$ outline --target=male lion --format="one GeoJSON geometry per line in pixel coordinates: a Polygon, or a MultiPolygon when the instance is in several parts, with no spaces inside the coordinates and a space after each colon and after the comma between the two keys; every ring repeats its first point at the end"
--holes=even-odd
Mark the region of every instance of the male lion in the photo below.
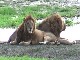
{"type": "Polygon", "coordinates": [[[43,44],[45,44],[51,42],[59,42],[63,44],[73,44],[71,43],[66,40],[60,38],[60,35],[61,31],[65,30],[66,26],[65,25],[61,19],[61,16],[58,14],[53,14],[53,15],[49,17],[45,20],[38,26],[37,25],[37,29],[35,29],[35,23],[34,19],[30,16],[29,16],[25,19],[24,20],[24,21],[19,27],[10,37],[8,43],[9,43],[15,40],[15,44],[19,44],[21,42],[28,42],[29,40],[30,44],[37,44],[43,42],[43,44]],[[33,22],[32,24],[30,23],[33,22]],[[34,35],[34,39],[33,37],[34,35]],[[41,30],[43,31],[40,31],[41,30]],[[33,33],[34,32],[36,33],[33,33]]]}
{"type": "Polygon", "coordinates": [[[64,22],[62,21],[61,17],[58,13],[54,13],[54,14],[48,17],[41,23],[37,26],[37,29],[47,32],[49,32],[53,33],[56,37],[60,37],[60,33],[64,30],[65,30],[66,26],[64,22]]]}
{"type": "Polygon", "coordinates": [[[22,42],[24,43],[24,42],[29,42],[30,44],[39,44],[40,42],[46,42],[45,45],[47,42],[51,42],[52,41],[52,42],[56,42],[57,41],[57,37],[54,34],[50,35],[51,33],[42,31],[35,28],[35,20],[31,16],[28,16],[24,19],[23,23],[19,27],[16,31],[17,32],[17,37],[13,41],[11,40],[9,42],[11,42],[10,44],[18,44],[22,42]],[[47,37],[49,37],[47,38],[47,37]],[[47,41],[47,42],[46,42],[47,41]]]}
{"type": "MultiPolygon", "coordinates": [[[[65,30],[66,26],[62,20],[60,15],[56,13],[56,14],[51,15],[51,16],[46,18],[42,23],[37,26],[37,29],[47,32],[51,32],[52,33],[57,37],[59,38],[60,37],[60,33],[64,30],[65,30]]],[[[15,31],[10,37],[8,41],[8,42],[13,41],[14,41],[17,36],[17,31],[15,31]]]]}
{"type": "MultiPolygon", "coordinates": [[[[53,33],[54,36],[55,35],[57,37],[57,41],[61,43],[62,44],[73,44],[73,42],[69,42],[67,39],[63,38],[60,37],[60,33],[66,29],[66,26],[64,22],[61,18],[61,16],[57,13],[55,13],[53,14],[45,19],[45,20],[41,22],[43,23],[40,23],[37,27],[37,29],[47,32],[49,32],[53,33]]],[[[54,38],[53,37],[52,37],[48,38],[48,42],[49,40],[50,38],[50,40],[54,38]]],[[[48,37],[51,36],[52,34],[48,34],[48,37]]]]}
{"type": "Polygon", "coordinates": [[[32,41],[29,43],[33,44],[37,44],[39,40],[43,40],[44,36],[43,37],[43,32],[40,31],[35,29],[35,23],[34,19],[30,16],[27,16],[24,20],[23,22],[16,31],[17,32],[17,36],[14,41],[13,39],[13,42],[11,41],[8,41],[12,43],[11,44],[18,44],[23,41],[27,42],[30,41],[32,41]],[[39,39],[39,37],[40,37],[40,38],[39,39]],[[35,41],[35,42],[34,43],[34,41],[35,41]]]}

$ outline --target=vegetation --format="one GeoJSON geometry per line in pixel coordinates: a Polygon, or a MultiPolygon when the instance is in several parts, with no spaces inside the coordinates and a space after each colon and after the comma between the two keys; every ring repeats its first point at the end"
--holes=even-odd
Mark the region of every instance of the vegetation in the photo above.
{"type": "Polygon", "coordinates": [[[44,58],[36,58],[25,56],[19,57],[17,56],[13,57],[5,56],[7,57],[3,56],[0,56],[0,60],[48,60],[44,58]]]}
{"type": "Polygon", "coordinates": [[[65,17],[63,16],[70,17],[74,17],[76,15],[77,7],[73,6],[71,7],[65,6],[67,7],[52,6],[45,6],[42,5],[38,6],[29,6],[23,7],[19,8],[21,7],[14,8],[6,6],[2,7],[0,7],[0,26],[1,28],[4,27],[2,28],[7,27],[15,27],[20,26],[18,25],[22,23],[20,22],[22,22],[24,17],[31,14],[34,18],[38,19],[42,19],[45,18],[55,12],[59,12],[61,15],[61,16],[65,17]]]}
{"type": "Polygon", "coordinates": [[[67,26],[71,26],[75,23],[70,19],[69,19],[65,21],[65,22],[67,26]]]}

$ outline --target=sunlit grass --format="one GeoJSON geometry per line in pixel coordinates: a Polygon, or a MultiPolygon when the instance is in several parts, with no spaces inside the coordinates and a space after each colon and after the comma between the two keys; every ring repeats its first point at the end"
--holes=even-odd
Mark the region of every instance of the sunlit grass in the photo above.
{"type": "Polygon", "coordinates": [[[11,57],[7,56],[6,57],[4,56],[0,56],[0,60],[48,60],[45,58],[36,58],[25,56],[20,57],[16,56],[11,57]]]}
{"type": "Polygon", "coordinates": [[[29,16],[27,15],[31,15],[36,19],[43,19],[49,16],[55,12],[58,12],[62,15],[60,16],[67,17],[74,17],[76,15],[77,7],[72,6],[74,7],[66,7],[52,6],[44,6],[40,5],[42,6],[25,6],[27,7],[18,8],[18,10],[15,9],[11,7],[0,7],[0,25],[1,29],[3,26],[3,28],[8,27],[18,27],[22,22],[24,17],[29,16]]]}

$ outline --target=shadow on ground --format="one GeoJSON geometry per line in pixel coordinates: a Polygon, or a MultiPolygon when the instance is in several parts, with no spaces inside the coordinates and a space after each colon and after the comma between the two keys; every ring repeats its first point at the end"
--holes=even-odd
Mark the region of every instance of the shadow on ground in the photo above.
{"type": "Polygon", "coordinates": [[[3,56],[17,56],[15,55],[20,56],[27,55],[33,57],[42,57],[51,59],[55,58],[59,60],[79,60],[80,58],[80,44],[68,45],[30,45],[26,46],[16,45],[2,44],[0,44],[0,55],[3,56]]]}

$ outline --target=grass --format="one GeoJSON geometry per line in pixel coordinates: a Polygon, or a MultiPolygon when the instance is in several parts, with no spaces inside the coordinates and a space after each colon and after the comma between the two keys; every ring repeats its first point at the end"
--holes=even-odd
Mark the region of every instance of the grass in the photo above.
{"type": "Polygon", "coordinates": [[[10,7],[0,7],[0,14],[3,15],[15,15],[16,13],[15,9],[14,9],[10,7]]]}
{"type": "Polygon", "coordinates": [[[22,16],[18,16],[16,15],[14,16],[14,15],[13,16],[12,15],[0,15],[0,26],[2,28],[6,27],[7,28],[7,27],[17,27],[20,23],[22,23],[23,17],[22,16]],[[16,16],[17,16],[17,17],[16,16]]]}
{"type": "Polygon", "coordinates": [[[25,56],[20,57],[16,56],[12,57],[6,56],[7,57],[3,56],[0,56],[0,60],[48,60],[45,58],[36,58],[25,56]]]}
{"type": "Polygon", "coordinates": [[[39,5],[41,6],[32,6],[20,7],[22,8],[18,7],[16,8],[18,9],[7,6],[3,7],[0,7],[0,28],[4,27],[2,28],[9,27],[18,27],[22,22],[24,17],[31,14],[34,18],[38,19],[42,19],[45,18],[55,12],[58,12],[62,15],[60,16],[73,17],[76,15],[77,7],[73,6],[71,7],[65,6],[67,7],[52,6],[45,6],[39,5]]]}
{"type": "Polygon", "coordinates": [[[66,25],[69,26],[73,26],[74,24],[74,22],[70,19],[69,19],[65,21],[66,25]]]}
{"type": "Polygon", "coordinates": [[[40,58],[36,57],[35,59],[35,57],[23,56],[10,56],[12,57],[8,56],[0,56],[0,60],[62,60],[62,58],[60,57],[48,58],[40,58]]]}

